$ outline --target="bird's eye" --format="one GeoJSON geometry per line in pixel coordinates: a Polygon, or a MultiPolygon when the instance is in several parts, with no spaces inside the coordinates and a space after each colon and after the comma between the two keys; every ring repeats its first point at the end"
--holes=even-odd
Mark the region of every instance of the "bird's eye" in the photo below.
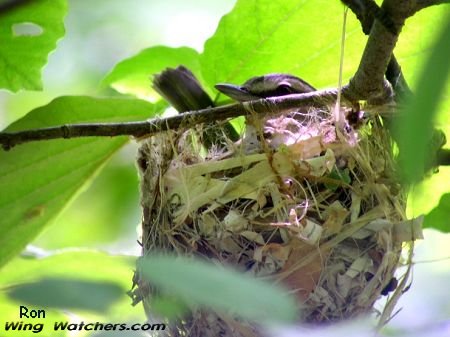
{"type": "Polygon", "coordinates": [[[279,85],[278,85],[275,91],[275,96],[289,95],[289,94],[293,93],[292,87],[288,84],[281,84],[279,85]]]}

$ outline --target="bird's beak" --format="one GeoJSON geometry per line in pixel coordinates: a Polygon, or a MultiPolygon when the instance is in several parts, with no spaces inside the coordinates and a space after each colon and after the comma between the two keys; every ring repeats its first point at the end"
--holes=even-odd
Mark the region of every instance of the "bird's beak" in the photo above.
{"type": "Polygon", "coordinates": [[[248,90],[243,87],[231,84],[223,83],[219,84],[216,84],[215,87],[217,90],[226,95],[234,100],[241,102],[253,100],[258,99],[260,99],[260,97],[253,95],[248,92],[248,90]]]}

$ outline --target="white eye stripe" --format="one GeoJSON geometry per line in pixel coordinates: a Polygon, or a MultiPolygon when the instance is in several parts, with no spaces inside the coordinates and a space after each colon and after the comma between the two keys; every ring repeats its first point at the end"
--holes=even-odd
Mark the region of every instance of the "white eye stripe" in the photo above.
{"type": "Polygon", "coordinates": [[[279,83],[279,87],[280,86],[292,87],[291,83],[287,82],[288,81],[283,81],[279,83]]]}

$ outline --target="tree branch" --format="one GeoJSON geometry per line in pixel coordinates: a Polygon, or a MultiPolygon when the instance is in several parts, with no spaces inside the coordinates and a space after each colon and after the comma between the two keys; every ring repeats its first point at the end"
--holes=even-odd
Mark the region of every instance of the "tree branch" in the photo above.
{"type": "Polygon", "coordinates": [[[417,6],[418,10],[420,10],[424,8],[436,5],[446,4],[450,4],[450,0],[417,0],[417,6]]]}
{"type": "MultiPolygon", "coordinates": [[[[358,70],[348,85],[343,91],[348,97],[357,100],[382,100],[389,101],[392,97],[392,87],[384,81],[384,76],[394,48],[398,38],[398,34],[392,34],[380,21],[375,20],[372,27],[358,70]]],[[[399,31],[404,22],[399,25],[399,31]]]]}
{"type": "MultiPolygon", "coordinates": [[[[385,0],[379,10],[374,6],[373,1],[354,2],[350,0],[344,1],[344,3],[349,5],[353,12],[355,11],[363,26],[364,32],[370,31],[369,37],[358,69],[355,75],[347,86],[343,88],[343,92],[350,100],[367,100],[374,104],[388,101],[393,98],[392,87],[389,83],[383,79],[391,59],[392,53],[406,19],[422,9],[435,4],[443,3],[449,1],[429,0],[418,1],[404,0],[385,0]],[[368,15],[361,11],[367,10],[368,15]],[[370,24],[373,19],[372,26],[370,24]]],[[[395,69],[398,63],[391,65],[390,71],[399,74],[399,70],[395,69]]]]}
{"type": "MultiPolygon", "coordinates": [[[[367,35],[369,35],[375,19],[380,20],[385,27],[392,27],[393,23],[385,18],[381,9],[374,0],[341,0],[345,5],[349,7],[359,20],[363,31],[367,35]]],[[[412,93],[404,77],[399,64],[394,54],[392,54],[385,73],[386,78],[391,85],[396,95],[395,94],[396,102],[403,98],[411,96],[412,93]]]]}
{"type": "MultiPolygon", "coordinates": [[[[335,102],[337,95],[337,89],[328,89],[309,93],[289,95],[269,98],[194,111],[162,119],[158,118],[146,121],[138,122],[116,123],[76,124],[13,132],[0,132],[0,143],[5,150],[26,142],[63,138],[68,138],[101,136],[108,137],[128,135],[136,138],[153,135],[162,131],[186,128],[191,128],[198,124],[215,122],[244,115],[256,114],[263,115],[273,115],[297,110],[302,107],[328,108],[335,102]]],[[[343,105],[354,106],[351,102],[345,100],[343,105]]]]}

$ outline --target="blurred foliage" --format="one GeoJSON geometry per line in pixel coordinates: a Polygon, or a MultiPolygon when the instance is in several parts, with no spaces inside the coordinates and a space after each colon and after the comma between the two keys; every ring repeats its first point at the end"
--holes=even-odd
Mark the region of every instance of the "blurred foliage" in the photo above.
{"type": "Polygon", "coordinates": [[[399,137],[400,154],[404,177],[407,182],[414,183],[421,180],[426,162],[426,157],[430,151],[435,151],[438,149],[430,149],[430,143],[432,136],[432,131],[435,118],[440,104],[444,99],[444,93],[446,88],[446,84],[450,73],[450,15],[448,15],[442,30],[433,40],[436,41],[422,69],[419,79],[415,96],[411,98],[406,107],[401,110],[402,117],[398,120],[396,127],[399,137]]]}
{"type": "Polygon", "coordinates": [[[153,285],[191,305],[207,307],[216,310],[233,314],[265,324],[294,322],[298,314],[297,306],[293,297],[289,295],[287,291],[264,282],[253,277],[200,260],[190,258],[159,255],[153,255],[139,261],[139,268],[146,280],[150,281],[153,285]]]}
{"type": "MultiPolygon", "coordinates": [[[[82,316],[92,321],[110,322],[114,320],[122,322],[130,321],[145,322],[145,316],[140,307],[132,307],[130,298],[125,293],[132,286],[129,276],[135,262],[133,257],[113,256],[98,252],[90,251],[62,251],[42,257],[20,257],[13,260],[3,268],[0,277],[0,307],[2,315],[2,321],[18,321],[18,305],[25,305],[31,309],[45,309],[47,318],[38,321],[46,324],[43,333],[53,336],[66,336],[67,332],[63,333],[53,331],[53,322],[68,321],[74,314],[82,316]],[[37,294],[33,291],[26,293],[25,290],[38,290],[37,294]],[[103,303],[100,299],[108,299],[108,303],[103,303]],[[54,309],[62,305],[63,311],[54,309]],[[46,301],[46,306],[36,301],[46,301]],[[77,284],[77,288],[72,288],[73,284],[77,284]]],[[[30,336],[30,331],[22,334],[16,332],[2,332],[2,336],[30,336]]],[[[35,324],[38,320],[29,320],[35,324]]]]}
{"type": "MultiPolygon", "coordinates": [[[[424,75],[423,71],[425,63],[436,44],[437,38],[449,20],[448,15],[448,4],[441,6],[433,6],[419,12],[412,17],[408,19],[400,34],[398,43],[395,49],[395,54],[402,68],[403,73],[408,83],[414,91],[417,91],[419,86],[422,82],[429,83],[431,79],[420,77],[424,75]]],[[[450,128],[450,123],[448,111],[450,110],[450,82],[449,80],[444,88],[444,93],[439,103],[439,113],[436,117],[436,121],[442,127],[446,125],[450,128]]]]}
{"type": "Polygon", "coordinates": [[[89,280],[85,280],[62,278],[52,278],[46,277],[34,282],[17,284],[7,290],[7,296],[19,303],[38,308],[49,308],[71,310],[81,310],[97,312],[104,315],[108,310],[125,292],[119,286],[112,282],[97,282],[89,280]]]}

